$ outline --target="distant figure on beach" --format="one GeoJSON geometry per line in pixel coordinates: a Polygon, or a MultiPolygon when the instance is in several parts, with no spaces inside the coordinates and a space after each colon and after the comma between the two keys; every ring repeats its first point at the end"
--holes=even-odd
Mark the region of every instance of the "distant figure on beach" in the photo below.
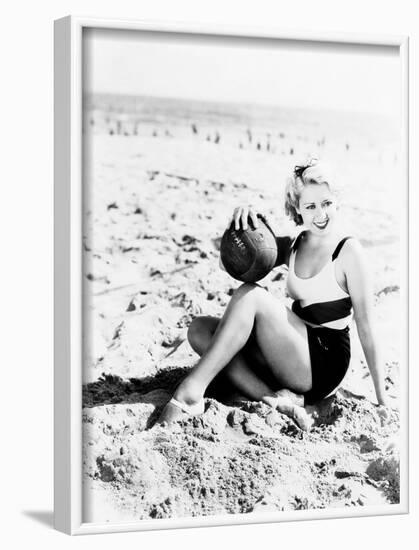
{"type": "MultiPolygon", "coordinates": [[[[341,383],[348,369],[351,354],[349,328],[353,314],[359,337],[372,378],[380,411],[383,417],[388,417],[388,399],[385,392],[384,369],[373,320],[373,294],[368,273],[368,261],[359,241],[343,232],[339,222],[339,204],[334,177],[325,163],[312,159],[307,165],[296,166],[287,184],[285,196],[285,212],[296,225],[305,227],[294,240],[289,236],[276,237],[278,252],[276,266],[288,265],[287,292],[293,300],[291,309],[257,283],[244,283],[234,292],[222,318],[207,316],[196,317],[189,327],[188,338],[190,345],[201,357],[197,364],[181,382],[162,412],[158,423],[168,423],[204,412],[204,395],[211,382],[228,385],[251,400],[260,401],[289,416],[304,430],[309,430],[313,421],[307,407],[333,394],[341,383]]],[[[236,208],[228,225],[235,224],[236,230],[258,225],[257,212],[248,206],[236,208]]]]}

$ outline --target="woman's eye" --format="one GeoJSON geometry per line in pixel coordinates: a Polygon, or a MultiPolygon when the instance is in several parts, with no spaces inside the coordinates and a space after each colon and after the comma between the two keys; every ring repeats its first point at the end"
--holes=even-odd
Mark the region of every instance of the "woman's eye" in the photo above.
{"type": "Polygon", "coordinates": [[[306,208],[310,210],[314,209],[316,207],[313,205],[308,205],[306,208]]]}
{"type": "Polygon", "coordinates": [[[328,207],[332,205],[333,204],[332,201],[327,201],[323,204],[328,207]]]}

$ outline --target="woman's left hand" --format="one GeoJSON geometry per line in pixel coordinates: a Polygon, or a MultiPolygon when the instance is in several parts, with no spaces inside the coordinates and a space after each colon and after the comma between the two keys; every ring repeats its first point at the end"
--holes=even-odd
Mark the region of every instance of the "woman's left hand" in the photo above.
{"type": "Polygon", "coordinates": [[[392,410],[397,409],[394,402],[393,404],[390,399],[386,396],[378,399],[377,411],[381,419],[382,425],[388,424],[391,418],[392,410]]]}
{"type": "Polygon", "coordinates": [[[381,425],[383,426],[387,424],[390,420],[391,414],[391,410],[387,407],[383,405],[378,405],[377,410],[379,416],[381,421],[381,425]]]}

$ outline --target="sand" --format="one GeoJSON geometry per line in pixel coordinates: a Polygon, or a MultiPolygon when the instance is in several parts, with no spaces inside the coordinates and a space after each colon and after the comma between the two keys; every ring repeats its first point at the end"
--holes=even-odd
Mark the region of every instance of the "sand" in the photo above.
{"type": "MultiPolygon", "coordinates": [[[[296,125],[290,113],[276,133],[255,117],[245,125],[242,118],[228,121],[226,107],[211,124],[206,117],[190,119],[184,113],[171,121],[166,114],[175,104],[166,106],[165,116],[142,122],[136,114],[116,112],[103,104],[87,110],[85,133],[84,302],[83,468],[84,484],[84,521],[124,521],[223,514],[259,514],[264,512],[396,504],[399,500],[399,414],[401,337],[400,258],[400,207],[391,182],[398,177],[397,142],[376,125],[366,134],[353,120],[345,126],[308,124],[300,113],[296,125]],[[283,215],[282,196],[285,179],[291,167],[313,152],[345,167],[343,178],[345,199],[340,211],[349,233],[361,239],[371,260],[377,329],[385,363],[387,389],[396,406],[386,423],[378,412],[371,379],[353,326],[351,369],[336,395],[318,405],[315,426],[309,433],[302,432],[293,421],[262,404],[243,401],[222,402],[208,395],[204,415],[164,428],[153,423],[178,382],[198,360],[185,338],[188,325],[197,314],[221,316],[237,283],[218,267],[220,237],[235,205],[254,203],[268,218],[277,234],[296,234],[296,229],[283,215]]],[[[267,276],[261,284],[289,304],[285,288],[286,271],[281,267],[267,276]]]]}

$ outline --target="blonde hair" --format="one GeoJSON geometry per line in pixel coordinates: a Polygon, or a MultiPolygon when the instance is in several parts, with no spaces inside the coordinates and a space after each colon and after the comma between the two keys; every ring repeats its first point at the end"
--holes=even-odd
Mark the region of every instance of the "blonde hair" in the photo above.
{"type": "Polygon", "coordinates": [[[298,211],[300,198],[304,187],[310,184],[322,184],[326,183],[332,193],[337,194],[336,183],[331,168],[327,163],[323,162],[316,158],[311,158],[307,164],[295,167],[292,176],[288,178],[285,193],[285,212],[296,225],[303,225],[303,220],[298,211]]]}

